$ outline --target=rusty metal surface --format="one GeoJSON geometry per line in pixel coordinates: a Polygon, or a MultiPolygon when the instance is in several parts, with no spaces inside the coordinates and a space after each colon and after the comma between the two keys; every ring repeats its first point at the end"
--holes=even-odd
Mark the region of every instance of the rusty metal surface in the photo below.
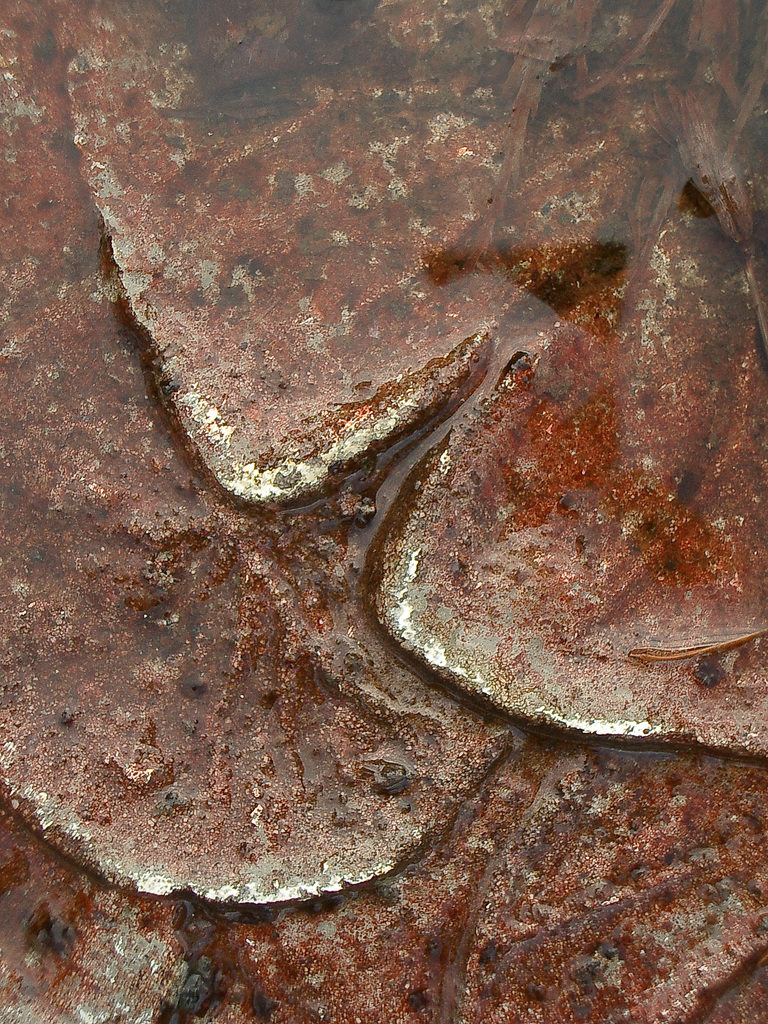
{"type": "Polygon", "coordinates": [[[765,199],[765,12],[761,4],[665,3],[653,14],[615,3],[291,2],[30,4],[9,0],[2,12],[2,301],[0,813],[0,1019],[14,1024],[380,1021],[670,1022],[759,1024],[767,996],[765,553],[765,199]]]}

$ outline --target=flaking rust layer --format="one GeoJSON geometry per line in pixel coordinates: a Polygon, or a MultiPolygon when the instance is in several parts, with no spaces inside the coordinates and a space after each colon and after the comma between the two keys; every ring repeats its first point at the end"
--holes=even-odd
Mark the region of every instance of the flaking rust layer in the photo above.
{"type": "Polygon", "coordinates": [[[189,22],[158,9],[141,24],[105,3],[74,42],[79,51],[70,64],[70,92],[85,172],[110,238],[121,289],[131,314],[157,347],[170,397],[185,429],[220,484],[244,501],[301,504],[323,490],[332,479],[418,425],[467,372],[464,340],[486,330],[502,312],[513,286],[500,278],[469,277],[435,293],[423,269],[424,252],[448,244],[457,225],[473,220],[494,188],[501,125],[493,126],[494,103],[481,93],[470,112],[451,73],[457,57],[445,40],[468,13],[460,3],[440,8],[429,43],[411,29],[421,16],[418,8],[378,7],[363,31],[347,24],[341,6],[316,5],[328,32],[351,44],[328,62],[298,59],[259,106],[247,103],[247,88],[260,95],[259,83],[273,68],[255,56],[250,72],[256,82],[245,88],[233,70],[228,86],[246,90],[246,102],[233,109],[221,81],[231,47],[217,61],[190,37],[189,22]]]}
{"type": "Polygon", "coordinates": [[[329,508],[319,536],[301,521],[254,520],[224,500],[190,459],[172,415],[165,414],[151,372],[142,370],[141,343],[114,318],[114,292],[101,262],[97,216],[77,176],[78,156],[62,127],[68,124],[68,99],[60,84],[67,53],[51,43],[42,58],[38,33],[27,26],[26,35],[5,38],[13,78],[5,78],[9,199],[3,219],[5,300],[2,500],[3,662],[0,762],[4,786],[13,806],[59,847],[111,880],[159,895],[185,889],[217,901],[280,902],[338,890],[390,871],[427,841],[503,749],[506,729],[461,710],[381,654],[364,623],[355,621],[345,570],[346,529],[343,512],[329,508]],[[386,779],[395,772],[405,781],[394,794],[386,779]]]}
{"type": "MultiPolygon", "coordinates": [[[[525,337],[495,390],[413,469],[404,499],[390,517],[385,557],[377,571],[376,612],[388,633],[440,677],[520,719],[605,737],[698,742],[721,750],[763,755],[768,751],[768,695],[765,657],[768,604],[763,566],[767,540],[764,514],[768,452],[764,420],[768,378],[739,248],[725,239],[714,215],[686,181],[690,170],[669,154],[650,235],[631,235],[632,214],[616,206],[627,171],[604,151],[620,143],[610,132],[627,111],[580,122],[578,144],[565,151],[555,129],[538,137],[524,165],[525,182],[514,201],[528,245],[529,285],[540,329],[525,337]],[[574,217],[597,238],[613,237],[614,249],[592,254],[606,269],[590,280],[583,256],[576,276],[567,271],[574,217]],[[564,218],[550,184],[567,174],[579,207],[564,218]]],[[[433,268],[436,278],[465,274],[460,250],[433,268]]],[[[764,190],[765,159],[757,150],[751,166],[753,192],[764,190]]]]}
{"type": "Polygon", "coordinates": [[[763,1024],[768,990],[765,763],[734,756],[763,753],[762,635],[762,612],[763,379],[756,336],[764,191],[764,5],[666,2],[650,15],[616,4],[301,3],[70,5],[12,1],[2,12],[0,137],[7,190],[0,211],[2,307],[0,703],[0,1015],[14,1024],[370,1023],[461,1022],[763,1024]],[[257,251],[238,242],[263,194],[273,196],[257,251]],[[422,423],[410,446],[379,463],[365,457],[422,423]],[[523,736],[508,717],[568,728],[568,735],[523,736]],[[707,655],[667,663],[636,654],[708,646],[707,655]],[[345,275],[365,285],[344,317],[339,297],[345,275]],[[267,509],[324,492],[329,499],[291,514],[267,509]],[[258,136],[267,172],[237,146],[258,136]],[[252,490],[232,486],[233,466],[251,467],[252,490]],[[608,749],[617,735],[646,750],[608,749]],[[163,187],[184,177],[183,200],[163,187]],[[723,760],[690,741],[721,747],[723,760]]]}

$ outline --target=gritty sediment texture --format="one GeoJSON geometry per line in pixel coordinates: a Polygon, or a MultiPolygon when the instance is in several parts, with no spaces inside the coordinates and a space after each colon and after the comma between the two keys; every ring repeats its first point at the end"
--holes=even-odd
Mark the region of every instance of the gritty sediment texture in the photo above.
{"type": "Polygon", "coordinates": [[[435,296],[422,265],[425,245],[446,245],[457,222],[475,217],[477,197],[491,193],[500,126],[487,132],[492,109],[477,99],[479,119],[459,110],[455,85],[443,75],[457,57],[442,52],[443,12],[436,42],[427,47],[413,38],[410,22],[419,12],[381,7],[360,27],[357,4],[292,5],[316,12],[319,56],[302,61],[294,52],[304,24],[289,4],[275,13],[275,44],[286,67],[277,96],[263,82],[275,63],[254,58],[252,81],[243,86],[244,69],[228,67],[237,31],[247,32],[247,10],[233,5],[231,26],[190,26],[191,13],[173,18],[161,7],[138,25],[132,12],[105,6],[109,19],[90,21],[68,70],[78,145],[84,154],[84,169],[111,240],[122,292],[134,318],[155,340],[166,382],[184,428],[221,484],[240,498],[257,502],[306,502],[340,468],[347,469],[415,426],[462,375],[461,343],[498,318],[512,288],[508,282],[480,277],[462,279],[435,296]],[[442,373],[413,373],[443,359],[442,373]],[[239,107],[227,102],[237,87],[245,94],[239,107]],[[452,180],[459,174],[464,184],[458,204],[452,180]],[[217,29],[223,54],[211,54],[217,29]]]}
{"type": "Polygon", "coordinates": [[[766,369],[760,343],[767,169],[762,93],[768,20],[761,4],[669,3],[647,18],[619,3],[301,2],[30,4],[15,0],[1,13],[0,144],[6,196],[0,209],[1,407],[0,540],[0,1017],[15,1024],[412,1022],[762,1024],[768,983],[766,611],[765,572],[766,369]]]}
{"type": "MultiPolygon", "coordinates": [[[[767,451],[763,417],[768,380],[753,342],[754,326],[735,307],[729,334],[711,338],[709,321],[693,336],[697,352],[681,353],[670,344],[668,357],[644,347],[639,331],[606,341],[562,321],[512,364],[492,399],[413,472],[413,504],[394,515],[377,597],[378,616],[391,635],[447,679],[517,716],[605,735],[695,740],[725,750],[766,754],[768,729],[764,636],[766,598],[764,573],[755,572],[755,554],[766,550],[765,518],[759,513],[767,451]],[[616,366],[619,345],[628,367],[616,366]]],[[[677,310],[694,311],[701,297],[672,278],[677,310]]],[[[679,272],[685,251],[670,225],[664,240],[679,272]]],[[[725,320],[734,295],[723,292],[717,319],[725,320]]]]}
{"type": "Polygon", "coordinates": [[[530,741],[519,746],[502,770],[467,803],[442,844],[418,863],[374,889],[292,910],[221,913],[187,900],[173,904],[106,892],[51,861],[29,840],[4,837],[0,905],[5,913],[0,963],[13,1021],[76,1021],[75,1008],[88,1002],[96,1020],[214,1020],[309,1024],[322,1020],[388,1022],[506,1022],[522,1011],[532,1020],[572,1024],[584,1020],[718,1024],[760,1022],[765,1011],[767,932],[763,769],[693,757],[593,752],[530,741]],[[115,988],[97,988],[107,970],[115,988]],[[123,985],[125,1009],[113,1010],[123,985]]]}
{"type": "Polygon", "coordinates": [[[108,877],[156,894],[188,889],[217,900],[284,901],[339,888],[387,872],[422,845],[503,749],[506,730],[463,711],[378,653],[375,638],[333,620],[350,615],[348,585],[341,564],[345,553],[344,511],[328,512],[322,535],[308,540],[303,520],[254,521],[204,489],[141,365],[140,344],[116,321],[99,258],[98,224],[87,195],[67,165],[46,154],[47,137],[68,124],[66,94],[54,86],[35,94],[40,114],[18,118],[12,141],[17,194],[36,212],[27,236],[18,233],[19,199],[8,218],[9,311],[2,357],[12,386],[3,405],[4,448],[2,566],[7,589],[3,612],[5,674],[0,742],[3,779],[16,806],[59,845],[108,877]],[[407,793],[392,794],[377,779],[389,770],[407,778],[407,793]],[[44,247],[76,265],[76,279],[60,285],[62,270],[44,247]]]}

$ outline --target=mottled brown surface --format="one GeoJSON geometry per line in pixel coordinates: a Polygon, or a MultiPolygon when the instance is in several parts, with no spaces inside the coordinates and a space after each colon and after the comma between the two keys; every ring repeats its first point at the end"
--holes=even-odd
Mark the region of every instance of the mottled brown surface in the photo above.
{"type": "MultiPolygon", "coordinates": [[[[131,880],[149,892],[189,889],[224,899],[285,900],[378,875],[415,850],[502,750],[504,730],[465,713],[382,657],[361,623],[357,637],[333,629],[333,606],[345,617],[350,588],[341,565],[345,549],[340,510],[327,510],[320,537],[300,520],[254,520],[223,503],[215,489],[201,487],[199,474],[173,439],[174,425],[148,389],[136,343],[117,324],[101,283],[97,224],[83,192],[61,219],[61,236],[79,229],[83,237],[79,280],[70,286],[63,309],[17,317],[5,351],[15,385],[4,406],[6,458],[14,463],[3,484],[6,501],[2,559],[8,590],[4,611],[8,662],[0,743],[4,778],[17,805],[68,850],[117,881],[131,880]],[[408,775],[408,796],[393,797],[375,781],[382,762],[408,775]],[[341,678],[329,674],[332,661],[346,659],[341,678]]],[[[53,166],[40,176],[43,194],[58,183],[53,166]]],[[[30,185],[17,158],[29,202],[30,185]]]]}
{"type": "Polygon", "coordinates": [[[463,809],[457,821],[431,854],[373,890],[301,910],[224,916],[190,903],[178,903],[171,923],[168,904],[108,893],[88,882],[73,883],[68,869],[45,867],[39,851],[22,838],[5,840],[3,867],[3,969],[17,1009],[10,1020],[69,1020],[76,983],[99,1006],[105,998],[94,992],[89,956],[114,957],[115,985],[130,986],[133,971],[143,978],[134,1000],[145,998],[150,1017],[126,1010],[125,1020],[171,1020],[174,1006],[197,1007],[204,1018],[233,1022],[266,1019],[284,1024],[327,1020],[387,1022],[446,1021],[681,1021],[702,1024],[762,1021],[765,1002],[764,968],[751,973],[768,952],[763,770],[703,758],[594,752],[527,741],[517,743],[509,760],[463,809]],[[127,929],[136,950],[125,951],[114,940],[117,927],[127,929]],[[141,955],[167,965],[162,971],[141,973],[141,955]],[[55,884],[56,898],[35,895],[55,884]]]}
{"type": "MultiPolygon", "coordinates": [[[[435,295],[421,266],[426,247],[447,245],[459,225],[477,216],[477,196],[490,195],[500,127],[492,105],[477,99],[477,117],[468,117],[452,72],[458,56],[440,45],[449,26],[464,21],[466,10],[441,8],[429,47],[418,41],[419,8],[400,5],[378,8],[347,58],[342,51],[324,63],[303,62],[277,83],[279,94],[255,109],[246,102],[230,111],[219,91],[208,92],[211,73],[233,85],[239,77],[225,66],[233,38],[204,78],[189,44],[190,18],[159,7],[140,24],[132,13],[107,3],[77,32],[69,80],[84,169],[109,233],[131,315],[152,334],[180,421],[220,483],[246,500],[306,502],[340,463],[344,469],[424,419],[435,399],[414,373],[499,317],[512,289],[502,281],[480,278],[459,280],[435,295]]],[[[344,4],[305,4],[300,10],[330,23],[343,17],[344,4]]],[[[258,95],[264,68],[256,53],[251,88],[258,95]]],[[[290,21],[293,4],[272,13],[290,21]]]]}
{"type": "Polygon", "coordinates": [[[644,344],[641,312],[662,299],[655,281],[639,289],[638,314],[623,331],[606,340],[563,322],[540,338],[529,339],[489,405],[456,430],[413,477],[422,481],[410,519],[402,513],[391,537],[399,556],[385,566],[377,607],[390,632],[449,679],[487,696],[501,708],[545,722],[580,721],[586,730],[698,740],[710,746],[764,754],[768,740],[768,707],[765,686],[765,640],[761,638],[710,658],[710,670],[696,657],[644,665],[631,656],[636,649],[675,649],[733,639],[764,627],[766,620],[765,574],[757,568],[766,547],[763,480],[767,454],[763,415],[768,384],[742,294],[720,291],[705,320],[698,321],[702,288],[680,280],[691,261],[709,280],[727,273],[708,253],[694,250],[699,224],[666,224],[662,251],[671,268],[667,287],[675,300],[667,344],[644,344]],[[676,334],[685,323],[692,347],[682,351],[676,334]],[[713,319],[726,326],[712,336],[713,319]]]}
{"type": "Polygon", "coordinates": [[[2,11],[1,402],[0,647],[0,1019],[15,1024],[251,1022],[610,1022],[760,1024],[765,1019],[768,940],[763,639],[693,661],[634,665],[626,656],[636,647],[678,645],[764,626],[764,367],[755,328],[764,258],[763,11],[743,2],[724,18],[714,0],[675,9],[655,26],[616,4],[246,4],[231,0],[208,13],[191,4],[29,4],[15,0],[2,11]],[[232,451],[269,467],[295,455],[315,460],[316,483],[279,500],[327,496],[295,512],[247,505],[224,479],[232,451]],[[584,734],[612,717],[670,730],[637,737],[639,749],[612,749],[584,734]],[[391,612],[413,583],[413,637],[393,628],[391,612]],[[219,415],[198,420],[185,398],[203,379],[219,415]],[[425,657],[429,629],[465,669],[463,676],[425,657]],[[358,431],[369,438],[330,463],[321,454],[358,431]],[[581,721],[568,735],[535,731],[575,712],[581,721]],[[221,447],[222,428],[236,423],[244,441],[221,447]],[[400,133],[410,141],[387,152],[370,146],[400,133]],[[344,161],[340,183],[321,172],[344,161]]]}

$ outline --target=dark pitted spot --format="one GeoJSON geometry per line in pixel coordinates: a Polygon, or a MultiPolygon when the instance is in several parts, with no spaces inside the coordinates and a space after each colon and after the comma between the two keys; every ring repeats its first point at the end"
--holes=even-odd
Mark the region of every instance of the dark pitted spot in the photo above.
{"type": "Polygon", "coordinates": [[[712,217],[715,213],[715,210],[706,198],[690,178],[684,186],[678,201],[678,207],[682,213],[686,213],[695,217],[702,218],[712,217]]]}
{"type": "Polygon", "coordinates": [[[366,767],[374,774],[374,788],[376,792],[385,795],[395,795],[403,792],[410,786],[412,779],[406,768],[402,765],[390,761],[385,762],[378,762],[366,767]]]}
{"type": "Polygon", "coordinates": [[[50,27],[38,42],[34,45],[33,49],[34,57],[41,62],[47,63],[53,58],[57,51],[57,43],[54,35],[50,27]]]}
{"type": "Polygon", "coordinates": [[[725,678],[725,672],[719,660],[715,657],[702,657],[698,662],[694,670],[694,676],[701,685],[708,689],[714,688],[725,678]]]}
{"type": "Polygon", "coordinates": [[[339,909],[347,902],[347,896],[343,893],[331,893],[322,895],[311,903],[308,908],[310,913],[315,914],[319,914],[339,909]]]}
{"type": "Polygon", "coordinates": [[[180,390],[181,384],[179,380],[175,378],[165,378],[160,381],[160,388],[162,393],[167,399],[180,390]]]}
{"type": "Polygon", "coordinates": [[[207,957],[202,956],[193,966],[190,965],[189,971],[180,989],[176,1002],[176,1009],[181,1013],[199,1014],[211,997],[213,993],[216,971],[214,963],[207,957]]]}
{"type": "Polygon", "coordinates": [[[422,989],[411,991],[407,998],[407,1004],[410,1009],[416,1011],[422,1011],[428,1008],[430,1001],[428,993],[422,989]]]}
{"type": "Polygon", "coordinates": [[[257,1020],[265,1021],[270,1019],[273,1013],[277,1008],[279,1004],[270,998],[257,988],[254,991],[251,1003],[253,1013],[257,1020]]]}
{"type": "Polygon", "coordinates": [[[521,383],[528,384],[531,382],[533,375],[533,364],[530,355],[523,351],[519,351],[514,354],[505,368],[504,375],[514,378],[521,383]]]}
{"type": "Polygon", "coordinates": [[[203,697],[207,693],[208,689],[207,684],[197,676],[190,676],[181,680],[181,689],[183,694],[188,697],[197,698],[203,697]]]}
{"type": "Polygon", "coordinates": [[[492,965],[498,958],[498,950],[496,944],[490,939],[481,952],[479,958],[480,963],[484,965],[492,965]]]}
{"type": "Polygon", "coordinates": [[[355,525],[360,528],[366,526],[374,517],[376,513],[376,505],[374,500],[369,497],[363,497],[359,504],[353,520],[355,525]]]}
{"type": "Polygon", "coordinates": [[[51,913],[47,905],[43,904],[30,916],[26,923],[26,930],[32,944],[39,952],[51,951],[63,959],[68,959],[76,939],[75,929],[65,920],[51,913]]]}
{"type": "Polygon", "coordinates": [[[683,502],[688,502],[695,496],[699,489],[701,482],[699,476],[691,470],[685,470],[678,485],[677,492],[679,500],[683,502]]]}
{"type": "Polygon", "coordinates": [[[526,985],[526,992],[530,998],[540,1003],[546,1001],[546,990],[542,985],[531,982],[526,985]]]}
{"type": "Polygon", "coordinates": [[[622,959],[620,951],[617,946],[610,942],[602,942],[597,949],[597,955],[608,961],[618,959],[622,959]]]}

